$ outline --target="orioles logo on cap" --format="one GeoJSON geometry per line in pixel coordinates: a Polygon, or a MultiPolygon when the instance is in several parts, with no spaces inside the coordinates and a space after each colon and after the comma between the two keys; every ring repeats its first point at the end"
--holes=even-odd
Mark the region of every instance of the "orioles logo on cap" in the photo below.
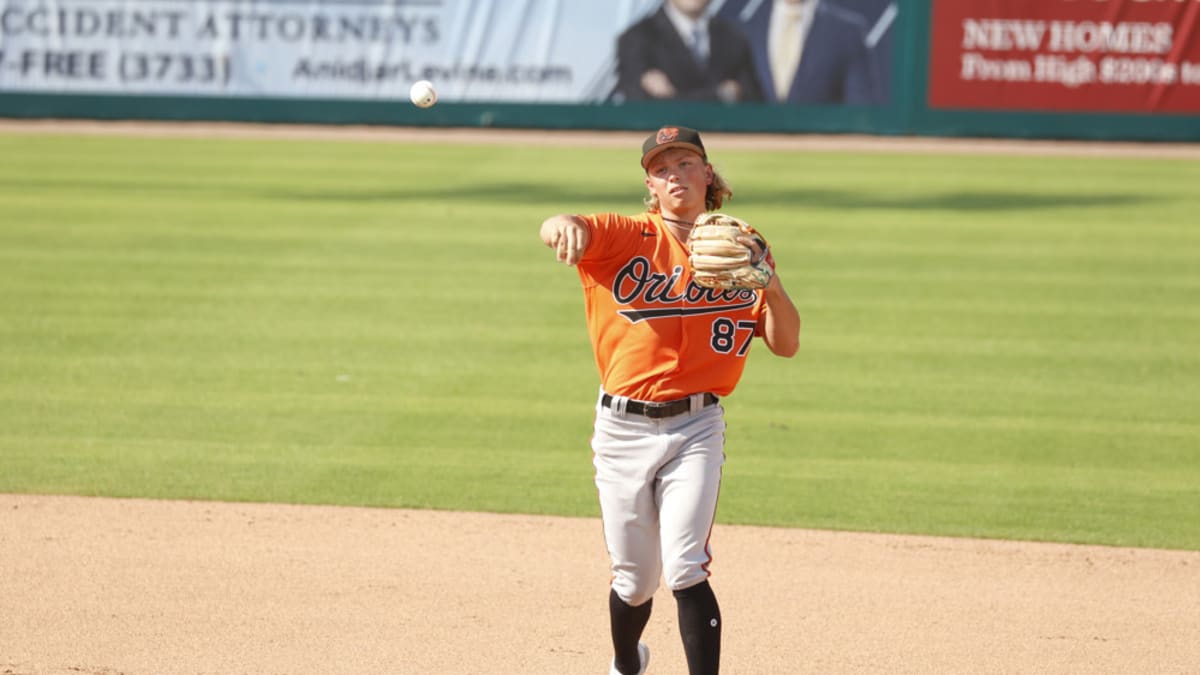
{"type": "Polygon", "coordinates": [[[660,129],[656,138],[656,142],[661,145],[661,144],[673,142],[678,138],[679,130],[677,127],[665,127],[660,129]]]}

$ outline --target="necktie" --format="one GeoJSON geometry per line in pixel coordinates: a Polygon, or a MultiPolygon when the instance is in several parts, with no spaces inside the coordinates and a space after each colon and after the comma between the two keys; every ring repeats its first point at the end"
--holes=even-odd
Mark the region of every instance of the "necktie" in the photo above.
{"type": "Polygon", "coordinates": [[[698,63],[702,65],[706,65],[708,60],[709,54],[708,36],[706,28],[702,25],[698,24],[693,28],[692,39],[692,50],[698,63]]]}
{"type": "Polygon", "coordinates": [[[779,19],[782,23],[779,30],[773,34],[774,40],[770,46],[770,64],[777,100],[782,101],[786,100],[798,67],[803,45],[802,16],[799,5],[783,5],[775,7],[782,10],[779,19]]]}

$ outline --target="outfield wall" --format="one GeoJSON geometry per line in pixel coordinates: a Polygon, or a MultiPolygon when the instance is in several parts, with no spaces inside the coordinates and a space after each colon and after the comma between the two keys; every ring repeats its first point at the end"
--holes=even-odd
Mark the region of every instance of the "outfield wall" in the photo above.
{"type": "MultiPolygon", "coordinates": [[[[1047,138],[1200,142],[1200,0],[822,0],[805,47],[810,63],[855,61],[870,86],[835,86],[782,100],[765,83],[760,94],[744,88],[736,101],[697,89],[661,101],[643,96],[620,77],[635,59],[622,34],[657,10],[658,0],[613,0],[604,4],[577,0],[257,0],[0,0],[0,116],[16,118],[134,119],[621,130],[643,130],[670,121],[714,131],[1047,138]],[[407,102],[407,84],[420,77],[435,80],[442,100],[433,109],[421,110],[407,102]]],[[[713,0],[713,15],[743,32],[759,67],[766,60],[765,13],[772,0],[713,0]]]]}

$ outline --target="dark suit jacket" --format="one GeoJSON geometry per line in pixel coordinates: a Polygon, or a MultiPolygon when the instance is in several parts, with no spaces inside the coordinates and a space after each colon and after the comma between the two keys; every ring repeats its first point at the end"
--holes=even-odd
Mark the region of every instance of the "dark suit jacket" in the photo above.
{"type": "Polygon", "coordinates": [[[676,89],[678,100],[719,100],[716,90],[718,84],[726,80],[736,80],[742,87],[741,101],[762,101],[763,95],[754,68],[749,42],[735,22],[715,16],[709,22],[710,53],[707,66],[700,65],[661,7],[657,12],[633,25],[620,35],[617,42],[617,62],[618,80],[616,92],[629,100],[646,100],[652,97],[641,88],[640,79],[647,70],[658,68],[666,74],[676,89]]]}
{"type": "MultiPolygon", "coordinates": [[[[877,63],[871,56],[865,43],[868,26],[861,15],[823,0],[819,0],[810,31],[804,45],[799,66],[786,99],[789,104],[883,104],[882,83],[877,63]]],[[[744,27],[751,40],[756,71],[767,101],[776,102],[774,81],[771,75],[768,48],[769,24],[773,3],[767,0],[745,22],[744,27]]]]}

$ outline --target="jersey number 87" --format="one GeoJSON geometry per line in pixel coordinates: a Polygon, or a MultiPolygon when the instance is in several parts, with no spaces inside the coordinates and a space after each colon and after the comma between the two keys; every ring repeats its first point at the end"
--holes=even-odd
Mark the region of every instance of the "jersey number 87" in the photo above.
{"type": "Polygon", "coordinates": [[[728,318],[722,317],[713,321],[712,330],[711,345],[714,351],[724,354],[728,354],[737,348],[737,356],[744,356],[748,350],[756,328],[756,322],[745,320],[735,322],[728,318]],[[739,331],[745,331],[745,336],[739,345],[737,340],[739,331]]]}

